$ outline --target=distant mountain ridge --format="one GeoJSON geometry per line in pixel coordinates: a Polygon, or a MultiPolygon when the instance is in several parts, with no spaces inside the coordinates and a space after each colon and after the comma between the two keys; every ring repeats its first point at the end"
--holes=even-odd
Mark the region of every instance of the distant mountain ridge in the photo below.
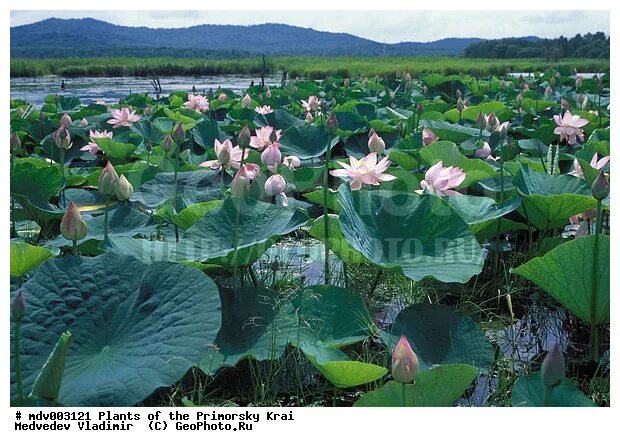
{"type": "Polygon", "coordinates": [[[454,55],[462,55],[468,46],[486,40],[477,38],[449,38],[431,42],[406,42],[386,44],[345,33],[326,32],[284,24],[238,25],[198,25],[185,28],[154,28],[121,26],[90,18],[78,19],[65,19],[51,18],[31,24],[16,26],[10,29],[11,58],[93,57],[102,56],[134,56],[138,57],[159,56],[199,57],[218,56],[237,56],[263,53],[269,55],[365,56],[454,55]]]}

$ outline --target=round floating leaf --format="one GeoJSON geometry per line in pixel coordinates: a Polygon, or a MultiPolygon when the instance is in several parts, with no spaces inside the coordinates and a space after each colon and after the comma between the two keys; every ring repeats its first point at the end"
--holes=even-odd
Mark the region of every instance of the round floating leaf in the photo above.
{"type": "MultiPolygon", "coordinates": [[[[196,170],[198,171],[182,172],[178,172],[178,186],[177,184],[178,198],[177,209],[181,210],[194,204],[223,198],[221,183],[221,172],[213,170],[196,170]]],[[[132,202],[139,202],[150,208],[156,208],[168,201],[172,199],[174,191],[174,173],[158,173],[154,179],[143,184],[133,195],[131,199],[132,202]]]]}
{"type": "Polygon", "coordinates": [[[22,361],[25,387],[29,388],[54,346],[56,335],[70,329],[73,336],[69,349],[59,401],[69,406],[127,406],[137,404],[161,386],[169,386],[179,380],[187,370],[198,362],[220,328],[221,319],[219,295],[215,284],[202,272],[191,267],[167,263],[145,264],[135,259],[108,253],[94,258],[68,256],[44,264],[22,288],[28,303],[28,310],[22,322],[22,361]]]}
{"type": "Polygon", "coordinates": [[[558,246],[543,256],[535,258],[511,271],[526,278],[535,283],[556,299],[571,312],[585,322],[591,324],[608,324],[610,320],[610,238],[605,235],[599,235],[599,251],[596,276],[597,285],[596,304],[596,313],[593,321],[590,315],[590,309],[592,297],[592,265],[594,253],[594,244],[595,234],[571,240],[558,246]]]}
{"type": "Polygon", "coordinates": [[[24,275],[44,262],[54,255],[46,248],[38,246],[34,246],[23,242],[15,242],[11,241],[10,246],[10,274],[13,276],[20,276],[24,275]]]}
{"type": "MultiPolygon", "coordinates": [[[[512,391],[512,405],[522,407],[540,407],[544,406],[546,387],[542,380],[540,372],[535,372],[522,377],[518,379],[512,391]]],[[[547,405],[550,407],[592,407],[596,406],[594,402],[584,395],[570,379],[564,378],[556,387],[552,388],[547,405]]]]}
{"type": "Polygon", "coordinates": [[[401,335],[405,335],[416,353],[420,362],[421,369],[427,369],[439,364],[466,363],[482,369],[488,368],[493,364],[495,356],[493,347],[480,328],[472,319],[448,306],[419,303],[403,309],[385,332],[381,331],[381,337],[386,344],[389,351],[392,351],[401,335]]]}
{"type": "Polygon", "coordinates": [[[432,276],[443,282],[466,282],[481,271],[483,265],[482,250],[468,226],[456,212],[439,197],[428,195],[407,194],[389,191],[351,191],[346,183],[339,188],[339,200],[343,208],[340,217],[340,227],[345,237],[352,247],[372,262],[382,267],[402,272],[411,279],[418,280],[428,276],[432,276]]]}
{"type": "Polygon", "coordinates": [[[451,364],[438,366],[430,370],[418,374],[414,383],[404,385],[394,381],[389,381],[380,389],[369,392],[357,401],[353,406],[360,407],[446,407],[453,406],[455,401],[460,397],[476,378],[478,374],[476,368],[465,364],[451,364]]]}

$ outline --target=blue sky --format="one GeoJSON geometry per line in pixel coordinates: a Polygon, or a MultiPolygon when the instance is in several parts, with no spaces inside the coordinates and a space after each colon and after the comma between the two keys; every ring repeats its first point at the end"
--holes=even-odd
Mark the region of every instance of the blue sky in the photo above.
{"type": "Polygon", "coordinates": [[[158,27],[185,27],[204,23],[235,24],[283,23],[325,31],[349,33],[381,42],[393,43],[403,41],[430,41],[448,37],[470,37],[493,38],[534,35],[545,37],[572,36],[578,33],[602,31],[609,35],[610,23],[608,11],[443,11],[246,11],[68,11],[13,11],[11,13],[11,26],[31,23],[51,17],[70,18],[92,17],[120,25],[158,27]]]}

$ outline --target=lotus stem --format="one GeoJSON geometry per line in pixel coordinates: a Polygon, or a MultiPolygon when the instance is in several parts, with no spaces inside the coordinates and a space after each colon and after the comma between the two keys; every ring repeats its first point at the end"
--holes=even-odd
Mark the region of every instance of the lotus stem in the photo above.
{"type": "MultiPolygon", "coordinates": [[[[236,205],[235,224],[233,230],[233,236],[232,240],[233,244],[233,256],[232,260],[233,266],[233,288],[237,286],[238,268],[237,262],[238,252],[238,231],[240,220],[240,211],[242,203],[241,197],[236,197],[236,205]]],[[[245,148],[240,148],[242,149],[239,170],[240,172],[243,167],[245,158],[245,148]]]]}
{"type": "Polygon", "coordinates": [[[599,240],[602,229],[601,221],[602,213],[602,200],[597,200],[596,225],[594,240],[592,266],[592,283],[591,287],[592,291],[590,306],[590,335],[589,340],[592,358],[597,360],[599,351],[598,340],[598,328],[596,324],[596,304],[598,283],[597,278],[599,247],[599,240]]]}
{"type": "MultiPolygon", "coordinates": [[[[177,153],[175,158],[174,167],[174,175],[173,204],[173,208],[176,215],[177,212],[177,207],[178,185],[178,178],[179,152],[177,149],[177,153]]],[[[174,226],[175,228],[175,237],[177,244],[180,240],[179,235],[179,231],[178,226],[175,222],[174,226]]]]}
{"type": "Polygon", "coordinates": [[[15,361],[16,381],[19,401],[22,405],[24,398],[24,391],[21,364],[20,341],[20,320],[16,320],[14,328],[14,349],[15,361]]]}
{"type": "Polygon", "coordinates": [[[73,240],[72,243],[73,251],[73,253],[76,257],[78,254],[77,245],[77,241],[75,240],[73,240]]]}
{"type": "Polygon", "coordinates": [[[331,155],[331,140],[328,136],[326,151],[326,161],[324,169],[323,190],[323,201],[324,233],[324,282],[327,286],[330,282],[329,246],[328,242],[329,240],[329,216],[328,203],[329,193],[328,189],[329,177],[329,167],[331,155]]]}
{"type": "MultiPolygon", "coordinates": [[[[497,244],[495,253],[494,274],[497,273],[499,266],[500,251],[498,250],[501,230],[501,217],[499,217],[497,221],[496,232],[496,242],[497,244]]],[[[500,153],[500,187],[499,204],[503,203],[504,199],[504,174],[503,159],[500,153]]]]}
{"type": "Polygon", "coordinates": [[[109,209],[110,197],[106,196],[105,214],[104,217],[104,243],[109,243],[109,238],[108,234],[109,230],[109,209]]]}
{"type": "Polygon", "coordinates": [[[368,296],[370,299],[374,294],[375,290],[383,274],[383,269],[379,268],[371,286],[368,296]]]}

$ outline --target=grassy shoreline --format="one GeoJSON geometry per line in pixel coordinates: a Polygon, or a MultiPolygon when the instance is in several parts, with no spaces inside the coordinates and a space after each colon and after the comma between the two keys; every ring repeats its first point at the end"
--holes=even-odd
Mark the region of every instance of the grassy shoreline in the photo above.
{"type": "MultiPolygon", "coordinates": [[[[608,59],[568,59],[557,61],[551,61],[543,59],[470,59],[458,57],[429,56],[419,57],[314,57],[293,56],[289,57],[269,57],[266,62],[266,74],[272,74],[287,70],[289,76],[320,78],[330,75],[346,77],[385,75],[393,75],[398,72],[409,72],[414,76],[429,73],[453,74],[464,73],[480,76],[496,75],[503,74],[507,71],[525,72],[542,71],[550,67],[559,68],[575,68],[582,72],[609,72],[610,63],[608,59]]],[[[237,74],[260,74],[263,66],[259,57],[232,59],[186,59],[164,58],[105,58],[27,59],[10,59],[10,77],[34,77],[48,75],[57,75],[67,77],[94,76],[149,76],[156,74],[163,76],[195,76],[237,74]]]]}

